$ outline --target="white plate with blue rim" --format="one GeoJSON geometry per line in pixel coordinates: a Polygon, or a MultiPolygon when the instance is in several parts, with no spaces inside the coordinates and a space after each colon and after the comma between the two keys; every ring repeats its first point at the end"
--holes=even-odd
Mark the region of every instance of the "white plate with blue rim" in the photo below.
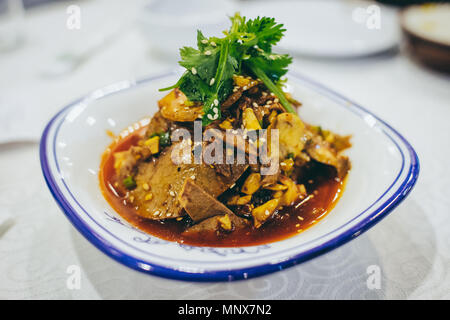
{"type": "Polygon", "coordinates": [[[292,72],[288,74],[289,88],[294,97],[304,103],[298,113],[306,122],[324,127],[340,134],[351,134],[353,146],[346,152],[352,163],[343,194],[333,210],[317,223],[294,237],[264,245],[225,248],[192,246],[164,240],[144,232],[132,226],[118,214],[113,209],[104,198],[99,186],[98,174],[102,152],[112,141],[105,131],[110,130],[117,133],[139,120],[152,115],[157,111],[157,101],[164,95],[157,89],[174,84],[181,74],[175,71],[149,77],[138,81],[124,81],[96,90],[65,107],[53,117],[44,130],[40,145],[40,157],[43,173],[49,189],[63,212],[77,229],[95,246],[113,259],[133,269],[151,274],[174,279],[193,281],[228,281],[249,278],[285,269],[334,249],[355,238],[378,222],[395,208],[409,193],[417,180],[419,172],[419,162],[415,151],[405,138],[389,125],[367,110],[348,99],[301,75],[292,72]]]}

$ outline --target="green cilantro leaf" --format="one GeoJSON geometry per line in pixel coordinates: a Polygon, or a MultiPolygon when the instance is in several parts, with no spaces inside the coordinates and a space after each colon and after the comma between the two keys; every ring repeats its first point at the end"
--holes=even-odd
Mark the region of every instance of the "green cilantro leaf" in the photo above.
{"type": "Polygon", "coordinates": [[[285,97],[279,86],[281,78],[286,74],[288,65],[292,62],[292,58],[288,55],[272,53],[272,47],[278,43],[283,36],[285,31],[283,24],[278,24],[273,17],[259,17],[248,20],[237,13],[231,18],[232,25],[230,29],[224,32],[225,37],[221,38],[214,37],[206,38],[201,31],[197,31],[197,49],[190,47],[184,47],[180,49],[181,60],[179,64],[187,70],[175,85],[160,90],[169,90],[177,87],[185,94],[190,101],[202,102],[204,113],[202,120],[203,126],[221,118],[220,105],[231,93],[233,88],[233,75],[243,73],[252,74],[263,81],[267,88],[275,94],[287,111],[295,113],[295,109],[285,97]]]}

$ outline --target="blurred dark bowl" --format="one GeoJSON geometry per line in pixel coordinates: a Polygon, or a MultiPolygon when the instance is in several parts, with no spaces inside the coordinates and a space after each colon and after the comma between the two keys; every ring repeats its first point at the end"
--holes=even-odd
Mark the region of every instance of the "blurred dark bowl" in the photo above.
{"type": "Polygon", "coordinates": [[[419,62],[438,71],[450,73],[450,44],[422,34],[419,35],[416,31],[412,30],[411,26],[407,25],[405,17],[413,7],[404,8],[400,13],[400,22],[406,43],[407,49],[412,57],[419,62]]]}

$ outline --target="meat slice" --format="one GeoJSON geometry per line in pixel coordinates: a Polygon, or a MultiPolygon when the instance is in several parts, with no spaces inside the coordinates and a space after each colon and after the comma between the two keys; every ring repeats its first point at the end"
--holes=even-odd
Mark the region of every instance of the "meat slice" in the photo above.
{"type": "Polygon", "coordinates": [[[343,178],[347,174],[351,167],[351,164],[347,156],[343,155],[335,149],[333,147],[330,143],[324,140],[319,134],[315,134],[310,132],[309,134],[310,138],[306,144],[305,149],[307,153],[310,157],[318,162],[334,167],[336,170],[339,178],[343,178]]]}
{"type": "Polygon", "coordinates": [[[179,196],[179,201],[181,205],[187,212],[194,222],[198,222],[200,221],[216,215],[233,214],[233,212],[203,189],[196,184],[194,182],[192,179],[188,178],[185,182],[179,196]]]}
{"type": "Polygon", "coordinates": [[[240,87],[240,89],[234,92],[221,104],[221,108],[224,110],[225,110],[231,106],[237,101],[240,99],[243,93],[243,91],[240,87]]]}
{"type": "Polygon", "coordinates": [[[163,117],[160,111],[159,112],[158,110],[152,118],[147,128],[146,132],[146,136],[148,137],[152,135],[152,134],[164,132],[168,131],[172,123],[172,122],[163,117]]]}
{"type": "Polygon", "coordinates": [[[342,179],[346,176],[348,172],[351,168],[351,162],[350,162],[348,157],[343,155],[339,155],[337,161],[338,163],[336,169],[337,169],[337,173],[339,178],[342,179]]]}
{"type": "Polygon", "coordinates": [[[150,149],[144,147],[136,146],[132,146],[131,148],[125,151],[118,152],[114,153],[114,165],[119,182],[131,175],[134,175],[136,171],[138,163],[147,159],[151,156],[150,149]]]}
{"type": "Polygon", "coordinates": [[[230,232],[238,230],[246,227],[251,224],[249,220],[239,217],[232,213],[231,214],[219,215],[214,216],[207,219],[197,224],[190,227],[183,232],[183,236],[195,236],[202,235],[200,236],[216,235],[219,231],[226,232],[230,232]]]}
{"type": "Polygon", "coordinates": [[[197,185],[208,192],[213,197],[217,197],[229,188],[243,173],[247,169],[246,165],[236,166],[231,175],[227,177],[217,173],[213,166],[202,164],[177,164],[172,161],[171,155],[174,148],[177,148],[178,142],[163,151],[157,159],[154,159],[150,162],[143,162],[139,165],[138,172],[135,178],[137,186],[133,193],[134,199],[133,203],[136,207],[139,215],[145,218],[154,219],[160,219],[173,218],[185,215],[184,210],[178,200],[178,196],[182,191],[184,183],[188,178],[194,180],[197,185]]]}

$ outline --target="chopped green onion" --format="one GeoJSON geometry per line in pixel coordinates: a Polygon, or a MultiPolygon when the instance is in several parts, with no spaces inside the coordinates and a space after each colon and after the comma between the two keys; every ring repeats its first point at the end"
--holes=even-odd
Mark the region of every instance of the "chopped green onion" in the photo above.
{"type": "Polygon", "coordinates": [[[161,147],[166,147],[170,145],[171,143],[170,135],[169,131],[158,134],[160,138],[159,142],[161,147]]]}
{"type": "Polygon", "coordinates": [[[129,190],[134,189],[136,186],[136,182],[132,176],[129,176],[123,180],[123,185],[129,190]]]}

